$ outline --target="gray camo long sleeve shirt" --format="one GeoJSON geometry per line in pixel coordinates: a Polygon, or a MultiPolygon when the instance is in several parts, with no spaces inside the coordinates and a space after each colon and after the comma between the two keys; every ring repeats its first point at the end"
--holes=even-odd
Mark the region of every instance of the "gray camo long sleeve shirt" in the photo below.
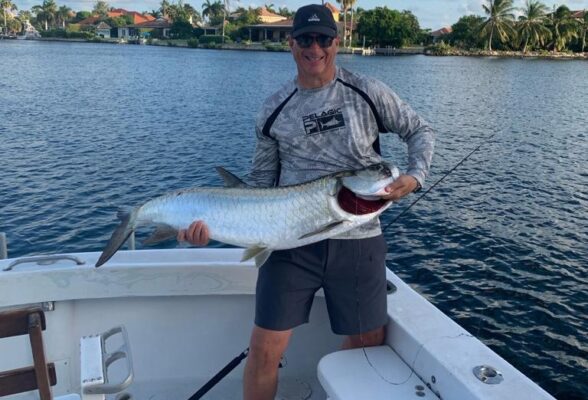
{"type": "MultiPolygon", "coordinates": [[[[249,179],[252,184],[263,187],[292,185],[301,183],[344,170],[357,169],[380,162],[382,158],[374,147],[380,133],[394,132],[407,144],[408,156],[408,175],[415,177],[422,187],[430,167],[434,146],[434,132],[426,122],[421,118],[384,83],[346,70],[338,67],[334,81],[320,88],[314,89],[304,89],[299,86],[296,78],[285,85],[263,103],[256,122],[257,143],[249,179]]],[[[366,224],[342,235],[337,238],[364,238],[376,236],[382,232],[377,218],[373,223],[366,224]]]]}

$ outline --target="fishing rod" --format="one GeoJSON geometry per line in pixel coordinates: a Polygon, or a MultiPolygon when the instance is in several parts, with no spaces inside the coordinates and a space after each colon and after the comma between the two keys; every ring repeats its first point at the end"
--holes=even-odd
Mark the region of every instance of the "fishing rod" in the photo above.
{"type": "Polygon", "coordinates": [[[415,200],[399,214],[390,222],[382,229],[382,233],[386,231],[390,226],[406,213],[430,192],[448,176],[467,160],[471,156],[485,144],[491,140],[498,133],[494,133],[483,141],[469,153],[464,157],[453,167],[448,171],[428,189],[415,200]]]}

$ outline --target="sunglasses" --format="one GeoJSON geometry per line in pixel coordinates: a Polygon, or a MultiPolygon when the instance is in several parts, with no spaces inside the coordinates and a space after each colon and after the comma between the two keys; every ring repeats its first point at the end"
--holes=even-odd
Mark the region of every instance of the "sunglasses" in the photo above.
{"type": "Polygon", "coordinates": [[[301,48],[310,48],[315,41],[316,41],[320,48],[327,48],[331,46],[333,42],[334,38],[326,35],[322,35],[322,34],[314,36],[306,34],[298,36],[294,39],[301,48]]]}

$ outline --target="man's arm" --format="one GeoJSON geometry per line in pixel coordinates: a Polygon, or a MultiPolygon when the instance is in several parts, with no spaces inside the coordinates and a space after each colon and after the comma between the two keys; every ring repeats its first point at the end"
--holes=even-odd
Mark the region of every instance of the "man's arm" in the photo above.
{"type": "Polygon", "coordinates": [[[392,90],[382,83],[378,81],[376,89],[378,95],[376,103],[384,124],[389,131],[397,133],[402,140],[407,144],[408,162],[408,168],[406,174],[414,179],[412,183],[409,179],[404,179],[397,184],[400,186],[409,186],[414,188],[407,193],[423,186],[426,177],[429,171],[434,149],[435,135],[433,130],[424,119],[423,119],[406,103],[401,100],[392,90]]]}
{"type": "Polygon", "coordinates": [[[260,128],[256,126],[256,133],[257,141],[252,163],[252,167],[248,177],[249,183],[257,187],[272,187],[277,183],[278,173],[280,169],[280,161],[277,140],[266,136],[262,133],[260,128]]]}

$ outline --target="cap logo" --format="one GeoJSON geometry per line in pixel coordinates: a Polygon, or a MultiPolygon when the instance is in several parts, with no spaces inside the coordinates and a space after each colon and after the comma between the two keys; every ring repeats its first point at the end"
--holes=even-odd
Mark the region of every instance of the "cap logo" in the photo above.
{"type": "Polygon", "coordinates": [[[315,14],[313,14],[308,20],[308,22],[320,22],[320,18],[315,14]]]}

